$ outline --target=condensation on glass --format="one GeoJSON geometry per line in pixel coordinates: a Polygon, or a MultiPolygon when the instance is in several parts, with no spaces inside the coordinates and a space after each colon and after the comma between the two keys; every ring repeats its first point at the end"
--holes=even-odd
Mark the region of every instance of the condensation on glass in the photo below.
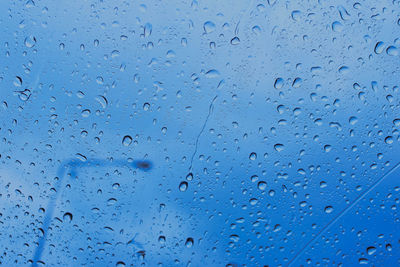
{"type": "Polygon", "coordinates": [[[400,96],[399,91],[400,1],[291,1],[269,0],[229,1],[119,1],[90,0],[78,1],[21,0],[0,4],[0,206],[0,265],[9,266],[336,266],[396,266],[400,264],[399,222],[400,176],[400,96]]]}

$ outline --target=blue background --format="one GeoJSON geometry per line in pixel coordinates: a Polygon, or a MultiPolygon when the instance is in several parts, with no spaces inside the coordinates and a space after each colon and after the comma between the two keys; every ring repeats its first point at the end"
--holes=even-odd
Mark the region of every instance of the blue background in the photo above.
{"type": "Polygon", "coordinates": [[[398,211],[400,199],[400,136],[399,53],[400,39],[400,1],[282,1],[278,0],[220,1],[103,1],[84,0],[56,1],[3,1],[0,7],[0,263],[6,266],[154,266],[321,266],[343,265],[396,266],[400,264],[400,228],[398,211]],[[137,160],[152,163],[151,170],[137,168],[137,160]]]}

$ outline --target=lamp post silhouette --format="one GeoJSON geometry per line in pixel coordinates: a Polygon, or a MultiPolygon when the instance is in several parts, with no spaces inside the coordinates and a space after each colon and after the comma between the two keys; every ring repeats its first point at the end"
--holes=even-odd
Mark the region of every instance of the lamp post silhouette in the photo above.
{"type": "Polygon", "coordinates": [[[142,170],[146,172],[152,169],[153,165],[150,160],[135,160],[131,161],[127,160],[113,160],[95,159],[91,159],[84,161],[79,160],[75,159],[71,159],[64,162],[58,167],[57,174],[58,179],[54,187],[55,191],[54,195],[50,197],[50,200],[47,206],[42,228],[38,228],[42,231],[42,236],[39,237],[37,241],[38,245],[35,251],[32,262],[32,267],[38,266],[38,263],[42,263],[41,258],[43,251],[45,247],[46,239],[54,211],[56,203],[61,191],[63,181],[67,170],[69,170],[70,177],[72,178],[77,176],[78,169],[86,167],[99,166],[106,166],[129,167],[142,170]]]}

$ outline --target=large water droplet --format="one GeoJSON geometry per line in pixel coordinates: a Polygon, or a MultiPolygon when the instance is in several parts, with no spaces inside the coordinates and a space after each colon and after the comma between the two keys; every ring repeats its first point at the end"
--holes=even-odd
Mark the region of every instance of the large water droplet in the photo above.
{"type": "Polygon", "coordinates": [[[203,28],[205,32],[206,34],[207,32],[207,34],[212,32],[214,31],[216,27],[214,23],[210,21],[208,21],[204,23],[203,28]]]}
{"type": "Polygon", "coordinates": [[[35,46],[36,42],[36,38],[34,36],[30,35],[31,36],[26,37],[24,42],[26,47],[31,48],[35,46]]]}
{"type": "Polygon", "coordinates": [[[129,146],[132,142],[132,137],[128,135],[127,135],[123,137],[122,144],[125,146],[129,146]]]}
{"type": "Polygon", "coordinates": [[[282,88],[284,84],[284,80],[281,78],[277,78],[275,81],[274,86],[277,90],[278,89],[282,88]]]}
{"type": "Polygon", "coordinates": [[[193,246],[194,242],[193,238],[189,237],[189,239],[188,237],[185,243],[185,245],[187,248],[191,248],[193,246]]]}
{"type": "Polygon", "coordinates": [[[185,181],[184,181],[180,183],[179,188],[179,189],[181,192],[185,192],[186,191],[188,187],[188,183],[185,181]]]}
{"type": "Polygon", "coordinates": [[[376,251],[376,247],[372,246],[371,246],[367,248],[367,251],[368,255],[373,255],[376,251]]]}
{"type": "Polygon", "coordinates": [[[333,207],[331,206],[326,206],[324,210],[327,214],[331,214],[329,213],[333,212],[333,207]]]}
{"type": "Polygon", "coordinates": [[[379,54],[383,52],[385,47],[385,46],[384,42],[379,42],[375,45],[374,52],[377,54],[379,54]]]}
{"type": "Polygon", "coordinates": [[[240,39],[237,37],[235,37],[231,39],[230,43],[233,45],[238,45],[240,43],[240,39]]]}
{"type": "Polygon", "coordinates": [[[254,152],[253,152],[249,155],[249,159],[254,161],[255,160],[257,159],[257,154],[254,152]]]}
{"type": "Polygon", "coordinates": [[[71,222],[73,218],[73,215],[71,213],[67,212],[65,214],[64,212],[63,219],[63,220],[67,222],[71,222]]]}
{"type": "Polygon", "coordinates": [[[279,152],[283,151],[284,147],[284,145],[282,144],[276,144],[275,143],[274,148],[277,152],[279,152]]]}

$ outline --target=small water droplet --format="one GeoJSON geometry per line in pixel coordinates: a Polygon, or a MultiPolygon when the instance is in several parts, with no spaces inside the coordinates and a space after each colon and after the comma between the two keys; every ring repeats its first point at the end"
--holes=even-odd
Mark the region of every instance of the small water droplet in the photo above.
{"type": "Polygon", "coordinates": [[[186,177],[187,180],[189,181],[193,180],[193,174],[191,173],[189,173],[186,177]]]}
{"type": "Polygon", "coordinates": [[[91,113],[92,112],[88,109],[86,109],[81,112],[82,117],[85,117],[86,118],[87,116],[88,118],[91,113]]]}

